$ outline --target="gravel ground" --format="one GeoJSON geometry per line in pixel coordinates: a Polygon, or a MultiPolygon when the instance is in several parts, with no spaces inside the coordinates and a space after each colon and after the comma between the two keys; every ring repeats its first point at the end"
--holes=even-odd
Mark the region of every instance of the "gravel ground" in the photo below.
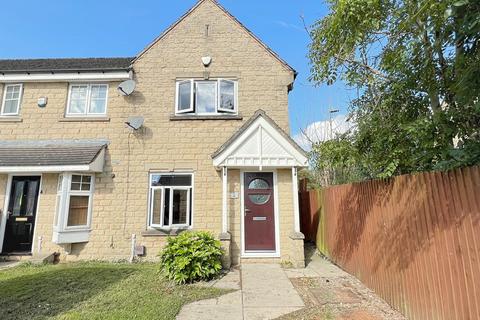
{"type": "Polygon", "coordinates": [[[317,254],[310,253],[310,261],[305,271],[295,273],[294,271],[288,272],[291,281],[307,306],[303,309],[279,318],[283,320],[328,320],[332,319],[353,320],[380,320],[384,319],[389,320],[402,320],[407,319],[402,315],[393,309],[383,300],[372,291],[365,286],[357,279],[321,257],[317,254]]]}

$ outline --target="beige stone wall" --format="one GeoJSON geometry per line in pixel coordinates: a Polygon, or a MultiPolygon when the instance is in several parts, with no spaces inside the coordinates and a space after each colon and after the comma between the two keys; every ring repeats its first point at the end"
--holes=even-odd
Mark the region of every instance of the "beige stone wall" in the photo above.
{"type": "MultiPolygon", "coordinates": [[[[110,143],[107,153],[105,172],[96,176],[91,236],[89,243],[72,245],[72,253],[66,259],[127,259],[130,254],[130,239],[132,234],[137,234],[137,244],[147,246],[147,258],[154,260],[165,242],[165,237],[145,237],[140,234],[147,229],[147,208],[149,172],[158,171],[193,171],[195,180],[193,229],[209,230],[218,236],[221,230],[222,186],[221,175],[213,168],[211,154],[231,136],[257,109],[262,108],[288,133],[288,84],[293,80],[293,74],[220,10],[207,0],[202,5],[136,61],[134,67],[137,86],[135,93],[129,97],[122,97],[116,90],[118,83],[109,83],[108,119],[97,121],[70,121],[64,118],[68,87],[68,83],[25,83],[21,111],[21,122],[0,122],[0,134],[2,140],[25,139],[29,140],[46,139],[108,139],[110,143]],[[171,121],[170,117],[174,111],[176,79],[184,77],[202,77],[205,70],[201,62],[201,56],[212,55],[213,61],[208,70],[212,78],[222,77],[239,79],[239,111],[244,120],[171,121]],[[134,134],[124,124],[128,116],[143,115],[146,119],[144,128],[134,134]],[[38,108],[37,99],[42,96],[48,96],[47,108],[38,108]],[[205,27],[209,24],[209,36],[205,37],[205,27]]],[[[43,180],[36,235],[43,238],[43,251],[64,251],[64,249],[51,242],[55,203],[57,174],[45,174],[43,180]]],[[[288,175],[281,172],[279,176],[281,206],[287,208],[281,213],[282,253],[289,248],[286,236],[293,228],[291,220],[291,189],[288,175]]],[[[235,237],[232,247],[238,258],[239,247],[238,236],[238,223],[232,221],[235,237]]],[[[4,194],[1,190],[3,183],[0,177],[0,201],[4,194]]],[[[235,213],[238,204],[233,204],[235,213]]],[[[238,220],[237,215],[231,220],[238,220]]]]}

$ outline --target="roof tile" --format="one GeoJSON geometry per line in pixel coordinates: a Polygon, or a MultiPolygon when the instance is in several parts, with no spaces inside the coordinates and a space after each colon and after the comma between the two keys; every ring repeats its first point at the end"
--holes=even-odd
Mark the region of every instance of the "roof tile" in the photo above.
{"type": "Polygon", "coordinates": [[[77,71],[104,71],[129,70],[134,57],[125,57],[121,58],[63,58],[41,59],[0,59],[0,73],[30,72],[77,71]]]}

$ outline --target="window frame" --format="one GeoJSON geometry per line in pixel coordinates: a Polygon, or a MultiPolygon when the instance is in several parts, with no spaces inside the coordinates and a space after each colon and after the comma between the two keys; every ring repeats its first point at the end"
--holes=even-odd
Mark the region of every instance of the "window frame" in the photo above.
{"type": "Polygon", "coordinates": [[[237,114],[238,105],[238,81],[236,81],[228,79],[218,79],[218,83],[217,88],[218,86],[217,93],[217,113],[219,111],[230,114],[237,114]],[[234,87],[234,94],[233,92],[234,98],[234,108],[233,110],[229,109],[221,108],[221,92],[220,90],[222,81],[223,82],[228,82],[233,83],[234,87]]]}
{"type": "Polygon", "coordinates": [[[148,217],[148,227],[154,229],[172,230],[173,229],[190,229],[193,227],[194,207],[194,174],[186,172],[151,172],[149,176],[149,194],[148,217]],[[186,224],[173,224],[173,195],[175,190],[187,191],[187,209],[186,224]],[[152,186],[153,177],[158,175],[175,176],[191,176],[191,186],[152,186]],[[154,223],[153,218],[154,194],[155,190],[161,190],[162,194],[162,198],[160,218],[160,224],[154,223]],[[165,210],[165,189],[170,189],[169,198],[169,224],[164,226],[165,210]]]}
{"type": "Polygon", "coordinates": [[[238,115],[238,80],[234,79],[219,78],[210,80],[192,78],[192,79],[176,79],[175,106],[175,114],[178,115],[211,116],[238,115]],[[197,88],[197,83],[203,83],[216,83],[215,102],[215,112],[198,112],[196,104],[197,88]],[[234,84],[234,108],[233,110],[220,107],[221,93],[221,85],[222,81],[229,82],[234,84]],[[180,84],[184,83],[190,81],[191,85],[191,90],[190,94],[191,98],[190,102],[191,106],[188,110],[179,110],[179,90],[180,84]]]}
{"type": "Polygon", "coordinates": [[[65,117],[73,118],[78,117],[99,117],[107,115],[109,95],[109,83],[97,83],[93,82],[89,83],[78,83],[72,82],[74,83],[69,83],[68,92],[67,103],[65,113],[65,117]],[[81,86],[87,86],[87,91],[85,107],[85,113],[72,113],[70,109],[71,98],[72,92],[72,88],[76,86],[78,87],[81,86]],[[92,86],[106,86],[105,108],[104,112],[98,113],[90,112],[92,86]]]}
{"type": "Polygon", "coordinates": [[[194,105],[194,109],[193,111],[195,115],[202,116],[215,115],[219,114],[218,110],[219,84],[218,80],[214,81],[215,80],[197,80],[193,82],[194,84],[194,98],[195,96],[194,105]],[[215,100],[214,98],[215,104],[215,112],[198,112],[196,103],[198,99],[197,98],[197,91],[198,93],[197,86],[199,84],[211,84],[215,83],[216,81],[215,90],[215,100]]]}
{"type": "Polygon", "coordinates": [[[3,95],[2,104],[0,112],[0,116],[18,116],[20,113],[20,108],[23,95],[23,83],[5,83],[3,89],[3,95]],[[7,91],[8,87],[16,87],[16,85],[20,87],[18,100],[17,103],[16,112],[14,113],[5,113],[5,108],[7,91]]]}
{"type": "Polygon", "coordinates": [[[87,173],[61,173],[58,178],[57,186],[56,205],[54,223],[54,230],[58,232],[62,232],[86,230],[90,230],[91,228],[93,205],[93,199],[95,188],[95,175],[87,173]],[[71,196],[88,196],[87,222],[85,225],[75,226],[68,226],[68,222],[70,202],[71,196]],[[82,176],[90,176],[90,190],[72,190],[72,177],[77,175],[82,176]]]}
{"type": "Polygon", "coordinates": [[[195,93],[194,86],[194,82],[193,78],[188,80],[184,80],[176,81],[176,91],[175,100],[176,98],[175,107],[176,105],[175,113],[177,114],[181,114],[190,113],[194,112],[194,91],[195,93]],[[187,83],[190,82],[190,108],[189,108],[185,110],[181,110],[179,109],[180,97],[180,85],[184,83],[187,83]]]}

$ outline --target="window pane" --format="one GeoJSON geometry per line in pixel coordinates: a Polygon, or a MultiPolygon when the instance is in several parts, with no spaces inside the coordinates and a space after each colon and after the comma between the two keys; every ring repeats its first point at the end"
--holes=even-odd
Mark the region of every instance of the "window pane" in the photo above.
{"type": "Polygon", "coordinates": [[[83,226],[87,225],[88,210],[89,196],[70,196],[70,199],[68,215],[67,226],[83,226]]]}
{"type": "Polygon", "coordinates": [[[62,190],[63,182],[63,175],[59,175],[57,187],[57,192],[60,192],[62,190]]]}
{"type": "Polygon", "coordinates": [[[34,212],[35,208],[37,196],[37,193],[39,181],[30,181],[27,187],[28,189],[26,197],[26,210],[25,214],[28,216],[32,216],[36,213],[34,212]]]}
{"type": "Polygon", "coordinates": [[[261,179],[258,178],[251,181],[248,187],[248,189],[269,189],[269,185],[268,182],[262,179],[261,179]]]}
{"type": "Polygon", "coordinates": [[[14,191],[12,211],[13,216],[18,216],[21,214],[21,210],[23,199],[25,185],[25,181],[15,181],[13,186],[12,188],[16,191],[14,191]]]}
{"type": "Polygon", "coordinates": [[[71,190],[78,191],[78,190],[85,191],[90,191],[91,189],[91,176],[85,175],[72,175],[72,177],[71,190]]]}
{"type": "Polygon", "coordinates": [[[165,226],[169,226],[169,222],[170,204],[170,194],[171,190],[169,189],[165,189],[165,193],[164,208],[164,218],[163,225],[165,226]]]}
{"type": "Polygon", "coordinates": [[[87,86],[72,86],[71,88],[70,101],[69,109],[69,113],[78,114],[82,114],[86,112],[87,92],[87,86]]]}
{"type": "Polygon", "coordinates": [[[89,111],[89,113],[96,114],[104,114],[106,111],[106,100],[91,100],[89,111]]]}
{"type": "Polygon", "coordinates": [[[190,175],[153,175],[152,178],[152,186],[191,186],[192,182],[192,176],[190,175]]]}
{"type": "Polygon", "coordinates": [[[17,86],[7,86],[6,91],[6,99],[18,99],[20,96],[20,90],[21,86],[19,85],[15,85],[17,86]]]}
{"type": "Polygon", "coordinates": [[[89,113],[94,113],[101,114],[105,113],[106,109],[107,90],[107,86],[105,85],[92,85],[91,88],[89,113]]]}
{"type": "Polygon", "coordinates": [[[3,112],[6,114],[14,114],[18,113],[18,100],[5,100],[5,104],[3,112]]]}
{"type": "Polygon", "coordinates": [[[107,86],[105,85],[91,85],[91,98],[94,99],[102,99],[104,100],[107,96],[107,86]]]}
{"type": "Polygon", "coordinates": [[[187,223],[188,197],[188,191],[186,190],[173,190],[173,220],[172,224],[174,225],[181,224],[185,224],[187,223]]]}
{"type": "Polygon", "coordinates": [[[81,190],[84,191],[90,191],[91,186],[90,183],[85,183],[85,182],[81,184],[81,190]]]}
{"type": "Polygon", "coordinates": [[[91,189],[91,176],[85,175],[83,175],[82,178],[81,190],[84,191],[90,191],[91,189]]]}
{"type": "Polygon", "coordinates": [[[75,182],[72,182],[71,185],[71,190],[72,190],[76,191],[81,190],[81,183],[77,182],[79,183],[75,182]]]}
{"type": "Polygon", "coordinates": [[[178,101],[178,111],[187,110],[191,109],[191,82],[189,81],[187,82],[183,82],[179,84],[178,101]]]}
{"type": "Polygon", "coordinates": [[[56,211],[54,219],[54,226],[58,226],[58,218],[61,211],[60,204],[61,206],[61,200],[62,198],[60,194],[56,196],[56,211]]]}
{"type": "Polygon", "coordinates": [[[234,82],[230,81],[220,81],[220,108],[223,109],[231,110],[235,110],[235,86],[234,82]]]}
{"type": "Polygon", "coordinates": [[[161,224],[161,211],[163,202],[162,195],[163,194],[162,189],[157,189],[153,191],[152,196],[153,205],[152,210],[152,224],[159,225],[161,224]]]}
{"type": "Polygon", "coordinates": [[[196,109],[197,113],[216,113],[216,98],[217,82],[197,82],[196,85],[196,109]]]}
{"type": "Polygon", "coordinates": [[[251,200],[254,204],[261,205],[266,204],[269,200],[270,199],[270,195],[254,194],[250,194],[249,196],[250,202],[251,200]]]}

